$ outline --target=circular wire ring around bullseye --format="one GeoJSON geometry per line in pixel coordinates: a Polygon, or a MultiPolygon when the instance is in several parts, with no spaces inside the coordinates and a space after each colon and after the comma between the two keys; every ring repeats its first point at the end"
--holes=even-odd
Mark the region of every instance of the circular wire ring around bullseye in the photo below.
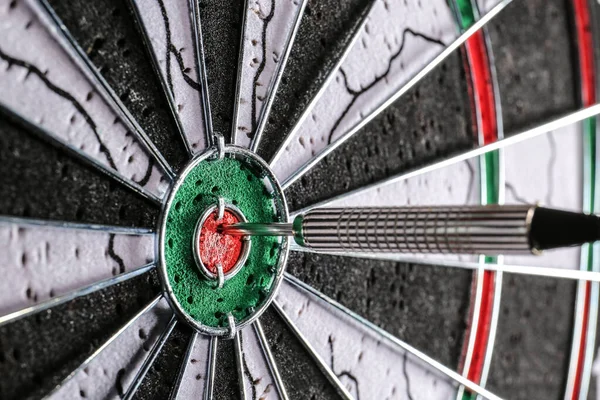
{"type": "MultiPolygon", "coordinates": [[[[207,208],[198,221],[195,228],[192,245],[194,249],[194,257],[199,270],[206,278],[215,281],[219,279],[218,273],[212,273],[202,260],[200,252],[200,244],[202,227],[207,220],[213,213],[219,209],[219,202],[211,207],[207,208]]],[[[242,267],[246,261],[251,247],[251,243],[249,235],[242,238],[242,245],[241,252],[237,261],[231,269],[224,273],[224,280],[226,281],[234,277],[242,267]]],[[[224,210],[231,212],[240,222],[247,222],[246,218],[239,208],[232,204],[224,203],[224,210]]]]}

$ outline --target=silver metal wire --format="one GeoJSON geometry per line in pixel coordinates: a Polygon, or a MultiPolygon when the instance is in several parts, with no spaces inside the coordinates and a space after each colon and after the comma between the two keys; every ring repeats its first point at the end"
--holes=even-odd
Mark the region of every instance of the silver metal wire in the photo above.
{"type": "Polygon", "coordinates": [[[360,20],[355,27],[351,34],[351,38],[347,43],[340,55],[338,57],[336,62],[329,71],[324,81],[317,92],[306,107],[292,129],[287,135],[284,141],[278,149],[269,164],[274,165],[281,157],[284,153],[286,148],[295,137],[304,122],[309,116],[318,102],[322,97],[333,80],[336,76],[351,50],[361,36],[361,33],[368,20],[369,15],[377,1],[372,0],[363,13],[360,20]]]}
{"type": "Polygon", "coordinates": [[[4,325],[15,321],[22,318],[27,317],[65,303],[75,299],[98,291],[106,288],[126,281],[141,275],[155,268],[155,264],[154,263],[114,276],[64,294],[64,295],[55,297],[43,302],[0,316],[0,327],[4,325]]]}
{"type": "Polygon", "coordinates": [[[241,336],[243,331],[239,330],[236,334],[234,341],[235,354],[236,362],[238,377],[238,382],[241,400],[248,400],[244,378],[245,378],[243,357],[244,357],[242,345],[242,340],[241,336]]]}
{"type": "Polygon", "coordinates": [[[346,400],[354,400],[353,396],[348,391],[336,375],[318,353],[282,308],[276,300],[273,302],[273,306],[283,320],[310,355],[316,363],[319,369],[324,373],[326,377],[334,386],[341,397],[346,400]]]}
{"type": "Polygon", "coordinates": [[[512,135],[506,138],[484,146],[453,156],[441,161],[433,163],[429,165],[395,175],[385,179],[319,202],[295,211],[290,214],[290,221],[300,214],[304,214],[313,208],[324,207],[333,203],[370,190],[375,190],[380,187],[398,182],[404,181],[424,174],[442,169],[458,163],[472,159],[488,153],[552,132],[595,116],[600,115],[600,102],[590,107],[584,108],[535,127],[512,135]]]}
{"type": "Polygon", "coordinates": [[[180,388],[184,378],[186,369],[191,359],[195,344],[198,338],[198,332],[193,332],[190,338],[188,346],[184,357],[182,361],[179,373],[177,379],[170,396],[169,400],[176,400],[178,396],[180,388]]]}
{"type": "Polygon", "coordinates": [[[95,89],[99,95],[103,97],[107,103],[113,105],[114,110],[117,111],[122,120],[128,127],[140,140],[140,144],[144,146],[148,152],[149,156],[153,157],[157,163],[164,171],[167,177],[170,181],[174,180],[175,174],[172,168],[127,109],[120,99],[88,57],[85,52],[74,39],[47,0],[37,0],[54,24],[55,30],[60,43],[68,54],[79,66],[84,67],[83,71],[92,83],[96,85],[95,89]]]}
{"type": "Polygon", "coordinates": [[[503,10],[513,0],[501,0],[484,16],[476,22],[453,42],[449,45],[428,64],[410,79],[410,80],[391,96],[384,101],[370,113],[364,117],[347,131],[337,140],[322,150],[298,169],[281,184],[284,190],[291,186],[294,182],[301,178],[305,173],[317,164],[325,157],[336,149],[351,137],[412,88],[469,39],[473,35],[477,32],[503,10]]]}
{"type": "MultiPolygon", "coordinates": [[[[381,328],[350,310],[311,287],[302,282],[290,275],[286,274],[286,281],[301,290],[312,295],[311,297],[328,305],[333,307],[352,319],[367,329],[374,332],[378,336],[406,352],[437,370],[451,379],[458,385],[462,385],[490,400],[501,400],[501,398],[462,376],[456,372],[397,338],[381,328]]],[[[292,323],[278,304],[274,302],[277,310],[287,323],[292,323]]],[[[293,329],[296,329],[295,324],[293,329]]]]}
{"type": "Polygon", "coordinates": [[[255,223],[237,223],[232,225],[224,226],[222,228],[223,233],[231,235],[241,235],[264,236],[289,236],[293,235],[293,231],[292,224],[284,223],[273,223],[269,224],[255,223]]]}
{"type": "MultiPolygon", "coordinates": [[[[342,252],[334,252],[323,250],[316,251],[308,248],[293,244],[290,248],[292,251],[334,255],[364,259],[383,260],[415,264],[420,264],[426,266],[449,268],[455,268],[477,270],[483,266],[478,262],[443,259],[439,258],[422,258],[412,254],[394,253],[342,252]]],[[[494,263],[485,263],[484,269],[490,271],[500,271],[506,273],[511,273],[521,275],[537,276],[553,278],[590,281],[593,282],[600,282],[600,272],[579,270],[573,270],[562,268],[540,267],[527,265],[523,265],[494,263]]]]}
{"type": "Polygon", "coordinates": [[[73,371],[57,386],[48,394],[43,399],[48,399],[69,381],[87,366],[111,344],[143,315],[149,310],[156,306],[161,299],[163,295],[158,295],[116,332],[96,350],[81,364],[73,371]]]}
{"type": "Polygon", "coordinates": [[[127,391],[123,397],[124,400],[131,400],[137,391],[146,375],[152,366],[177,323],[176,316],[173,314],[172,318],[159,338],[152,348],[148,357],[144,361],[141,368],[139,369],[127,391]]]}
{"type": "Polygon", "coordinates": [[[201,87],[201,97],[204,123],[207,143],[207,147],[211,145],[214,137],[210,99],[208,87],[208,82],[204,50],[204,46],[200,13],[199,6],[199,0],[189,0],[191,14],[192,24],[194,32],[193,38],[195,43],[195,48],[200,87],[201,87]]]}
{"type": "Polygon", "coordinates": [[[275,75],[272,79],[267,90],[267,99],[264,100],[259,117],[257,127],[255,132],[253,132],[253,137],[249,147],[253,152],[257,152],[264,130],[267,124],[270,112],[282,77],[298,31],[301,23],[308,0],[300,0],[299,9],[296,16],[292,29],[289,34],[286,42],[285,49],[278,63],[275,75]]]}
{"type": "Polygon", "coordinates": [[[208,364],[206,381],[204,394],[203,399],[206,400],[212,400],[213,398],[215,376],[218,345],[218,336],[212,336],[210,339],[208,358],[208,364]]]}
{"type": "Polygon", "coordinates": [[[227,337],[229,339],[234,339],[238,330],[236,326],[236,322],[235,317],[231,314],[233,313],[228,313],[227,316],[228,325],[229,333],[227,337]]]}
{"type": "Polygon", "coordinates": [[[286,390],[283,380],[281,376],[274,357],[271,350],[267,339],[261,324],[260,319],[257,319],[253,325],[258,338],[262,349],[264,353],[270,370],[273,377],[279,394],[282,400],[290,400],[286,390]]]}

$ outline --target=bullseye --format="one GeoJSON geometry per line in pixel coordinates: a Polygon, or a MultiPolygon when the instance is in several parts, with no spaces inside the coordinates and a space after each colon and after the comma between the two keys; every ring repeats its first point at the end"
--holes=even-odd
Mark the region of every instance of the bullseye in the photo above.
{"type": "Polygon", "coordinates": [[[220,202],[206,209],[197,223],[192,244],[194,256],[197,266],[202,274],[209,279],[221,280],[220,285],[226,280],[231,278],[240,270],[247,258],[251,243],[247,237],[229,235],[218,231],[220,225],[247,221],[241,211],[236,207],[232,205],[225,206],[221,199],[220,202]]]}
{"type": "Polygon", "coordinates": [[[242,238],[221,233],[217,231],[218,226],[224,224],[228,225],[241,221],[230,211],[226,210],[222,218],[218,219],[218,212],[211,213],[202,226],[199,240],[196,244],[203,264],[212,274],[217,274],[217,265],[220,264],[226,276],[233,268],[239,259],[242,251],[242,238]]]}

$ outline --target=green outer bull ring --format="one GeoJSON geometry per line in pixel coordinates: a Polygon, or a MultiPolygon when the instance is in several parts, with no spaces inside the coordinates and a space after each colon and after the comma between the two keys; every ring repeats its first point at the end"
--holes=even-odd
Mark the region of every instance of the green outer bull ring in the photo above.
{"type": "Polygon", "coordinates": [[[274,204],[274,210],[277,222],[287,222],[289,218],[289,212],[283,191],[276,177],[265,161],[247,149],[236,145],[226,145],[221,148],[217,145],[196,156],[180,173],[176,182],[170,189],[166,201],[163,205],[159,222],[157,247],[155,251],[158,256],[159,264],[157,268],[165,296],[175,313],[198,332],[204,334],[212,336],[233,337],[237,331],[253,323],[266,309],[272,302],[283,279],[286,264],[292,238],[282,237],[280,242],[275,275],[268,294],[258,307],[254,309],[247,317],[237,321],[230,314],[227,319],[229,326],[212,326],[201,323],[191,316],[182,306],[178,297],[174,292],[170,281],[165,258],[165,239],[167,228],[167,219],[178,191],[190,173],[203,161],[217,160],[223,157],[237,159],[241,164],[253,166],[260,172],[260,178],[266,178],[271,187],[267,189],[272,197],[274,204]]]}

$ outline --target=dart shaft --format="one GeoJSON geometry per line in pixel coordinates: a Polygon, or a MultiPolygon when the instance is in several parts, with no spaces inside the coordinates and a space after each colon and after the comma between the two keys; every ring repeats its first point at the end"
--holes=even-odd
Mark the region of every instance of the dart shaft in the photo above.
{"type": "Polygon", "coordinates": [[[538,250],[575,245],[598,240],[600,222],[596,216],[538,207],[534,205],[518,205],[514,206],[393,207],[385,208],[331,208],[315,209],[297,217],[292,224],[237,224],[224,228],[225,233],[249,235],[293,235],[299,245],[316,250],[338,252],[422,253],[487,254],[529,254],[538,250]]]}
{"type": "Polygon", "coordinates": [[[233,225],[222,227],[224,233],[231,235],[236,235],[243,236],[241,235],[260,236],[293,236],[294,234],[292,224],[278,223],[267,224],[259,223],[238,223],[233,225]]]}

